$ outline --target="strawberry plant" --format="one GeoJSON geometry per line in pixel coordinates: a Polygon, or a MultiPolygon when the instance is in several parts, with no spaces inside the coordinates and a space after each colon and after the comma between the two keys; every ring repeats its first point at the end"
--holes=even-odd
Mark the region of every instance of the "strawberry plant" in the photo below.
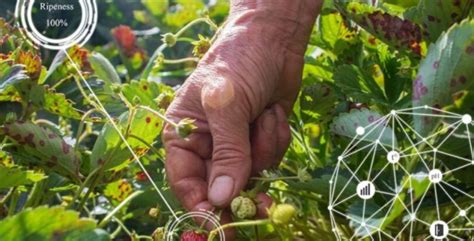
{"type": "MultiPolygon", "coordinates": [[[[237,240],[421,240],[432,238],[431,225],[444,219],[449,227],[449,240],[469,240],[473,239],[474,195],[472,129],[470,116],[474,114],[474,19],[474,2],[470,0],[345,0],[325,1],[306,52],[302,88],[290,118],[292,141],[283,161],[278,168],[267,170],[250,180],[249,187],[230,206],[233,220],[219,227],[186,219],[175,228],[176,233],[167,233],[175,218],[172,210],[181,216],[187,213],[170,190],[164,165],[166,153],[160,136],[167,122],[182,139],[188,138],[197,128],[192,117],[176,121],[166,118],[164,114],[179,87],[192,72],[214,42],[229,10],[227,1],[176,0],[160,1],[143,0],[135,3],[98,1],[104,20],[100,22],[98,34],[84,47],[75,46],[64,52],[52,52],[30,45],[15,25],[11,15],[1,11],[0,30],[0,240],[168,240],[218,240],[219,232],[235,229],[237,240]],[[358,183],[375,175],[379,178],[372,183],[378,191],[371,200],[357,199],[358,183]],[[265,216],[258,213],[257,190],[269,194],[274,203],[265,216]],[[434,169],[443,173],[441,184],[436,184],[432,176],[434,169]],[[387,163],[387,154],[400,149],[401,155],[387,163]],[[136,31],[143,26],[150,27],[151,31],[136,31]]],[[[5,9],[14,7],[2,2],[5,9]]]]}

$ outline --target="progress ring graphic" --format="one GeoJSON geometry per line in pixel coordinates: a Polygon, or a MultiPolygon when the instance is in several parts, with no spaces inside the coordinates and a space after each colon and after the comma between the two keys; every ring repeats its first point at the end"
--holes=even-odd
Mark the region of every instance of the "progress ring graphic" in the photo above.
{"type": "Polygon", "coordinates": [[[169,225],[165,233],[166,239],[164,240],[169,241],[174,241],[173,236],[174,238],[175,231],[179,226],[181,224],[185,221],[189,219],[198,218],[203,219],[212,224],[218,231],[219,240],[221,241],[225,241],[225,235],[219,221],[219,218],[215,216],[216,215],[211,212],[205,211],[196,211],[192,212],[189,212],[181,216],[169,225]]]}
{"type": "Polygon", "coordinates": [[[30,40],[30,44],[34,44],[45,49],[56,50],[62,50],[67,49],[75,45],[83,46],[90,39],[94,32],[98,21],[98,13],[96,0],[79,0],[79,4],[81,8],[81,20],[78,28],[70,35],[66,37],[58,39],[50,38],[42,34],[35,26],[32,15],[33,15],[33,6],[36,0],[18,0],[16,6],[15,13],[16,25],[19,27],[24,38],[30,40]]]}

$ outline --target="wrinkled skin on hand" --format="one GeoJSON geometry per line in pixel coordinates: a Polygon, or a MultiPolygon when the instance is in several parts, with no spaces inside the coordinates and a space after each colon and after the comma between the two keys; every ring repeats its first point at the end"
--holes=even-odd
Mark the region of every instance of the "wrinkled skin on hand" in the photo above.
{"type": "MultiPolygon", "coordinates": [[[[300,4],[291,4],[293,8],[271,9],[256,5],[235,3],[233,7],[228,21],[222,30],[216,42],[199,64],[196,70],[179,90],[175,99],[167,111],[167,117],[177,122],[185,117],[195,119],[198,128],[186,140],[179,138],[172,126],[165,127],[164,140],[167,153],[166,168],[171,188],[185,208],[189,210],[210,210],[214,208],[226,208],[230,203],[245,187],[250,177],[279,163],[283,156],[290,142],[290,131],[287,118],[299,91],[306,47],[313,23],[320,7],[320,1],[311,0],[300,4]],[[303,14],[304,10],[309,8],[316,9],[310,13],[303,14]]],[[[230,222],[230,215],[225,211],[222,217],[223,222],[230,222]]],[[[268,199],[259,194],[259,199],[264,199],[265,204],[269,205],[268,199]]],[[[260,210],[267,206],[259,205],[260,210]]]]}

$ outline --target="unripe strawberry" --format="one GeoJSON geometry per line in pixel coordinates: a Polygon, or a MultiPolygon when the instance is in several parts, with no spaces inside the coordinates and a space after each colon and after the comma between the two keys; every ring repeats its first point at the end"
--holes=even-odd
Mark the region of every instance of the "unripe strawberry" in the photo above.
{"type": "Polygon", "coordinates": [[[163,241],[165,236],[165,229],[162,227],[157,228],[153,233],[152,236],[153,241],[163,241]]]}
{"type": "Polygon", "coordinates": [[[288,224],[294,216],[296,213],[296,209],[293,205],[287,204],[277,204],[279,205],[274,205],[270,208],[269,213],[269,214],[271,221],[275,224],[281,225],[288,224]]]}
{"type": "Polygon", "coordinates": [[[157,208],[151,208],[148,213],[149,215],[150,216],[154,218],[158,217],[160,213],[160,210],[157,208]]]}
{"type": "Polygon", "coordinates": [[[232,213],[237,217],[241,219],[247,219],[252,218],[256,215],[257,209],[255,204],[250,198],[246,197],[239,196],[232,201],[231,206],[232,213]]]}
{"type": "Polygon", "coordinates": [[[162,36],[162,40],[167,46],[168,47],[172,47],[176,44],[177,40],[176,36],[174,34],[170,33],[167,33],[162,36]]]}
{"type": "Polygon", "coordinates": [[[176,127],[176,131],[180,137],[184,139],[188,137],[197,127],[194,124],[195,122],[196,121],[188,118],[184,118],[186,119],[183,119],[178,123],[176,127]]]}
{"type": "Polygon", "coordinates": [[[180,241],[207,241],[208,238],[206,234],[202,233],[199,233],[195,231],[190,230],[192,231],[187,231],[181,234],[180,241]]]}

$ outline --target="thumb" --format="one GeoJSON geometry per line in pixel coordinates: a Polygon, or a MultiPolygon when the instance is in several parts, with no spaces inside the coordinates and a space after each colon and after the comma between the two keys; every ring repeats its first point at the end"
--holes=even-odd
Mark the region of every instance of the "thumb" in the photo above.
{"type": "Polygon", "coordinates": [[[249,132],[249,109],[244,107],[244,102],[243,93],[239,91],[236,85],[230,81],[225,79],[218,79],[207,85],[203,88],[202,95],[202,102],[209,125],[213,143],[213,148],[210,172],[208,174],[209,182],[208,199],[213,206],[222,207],[228,206],[233,198],[236,197],[245,186],[250,175],[251,167],[251,156],[249,132]]]}

